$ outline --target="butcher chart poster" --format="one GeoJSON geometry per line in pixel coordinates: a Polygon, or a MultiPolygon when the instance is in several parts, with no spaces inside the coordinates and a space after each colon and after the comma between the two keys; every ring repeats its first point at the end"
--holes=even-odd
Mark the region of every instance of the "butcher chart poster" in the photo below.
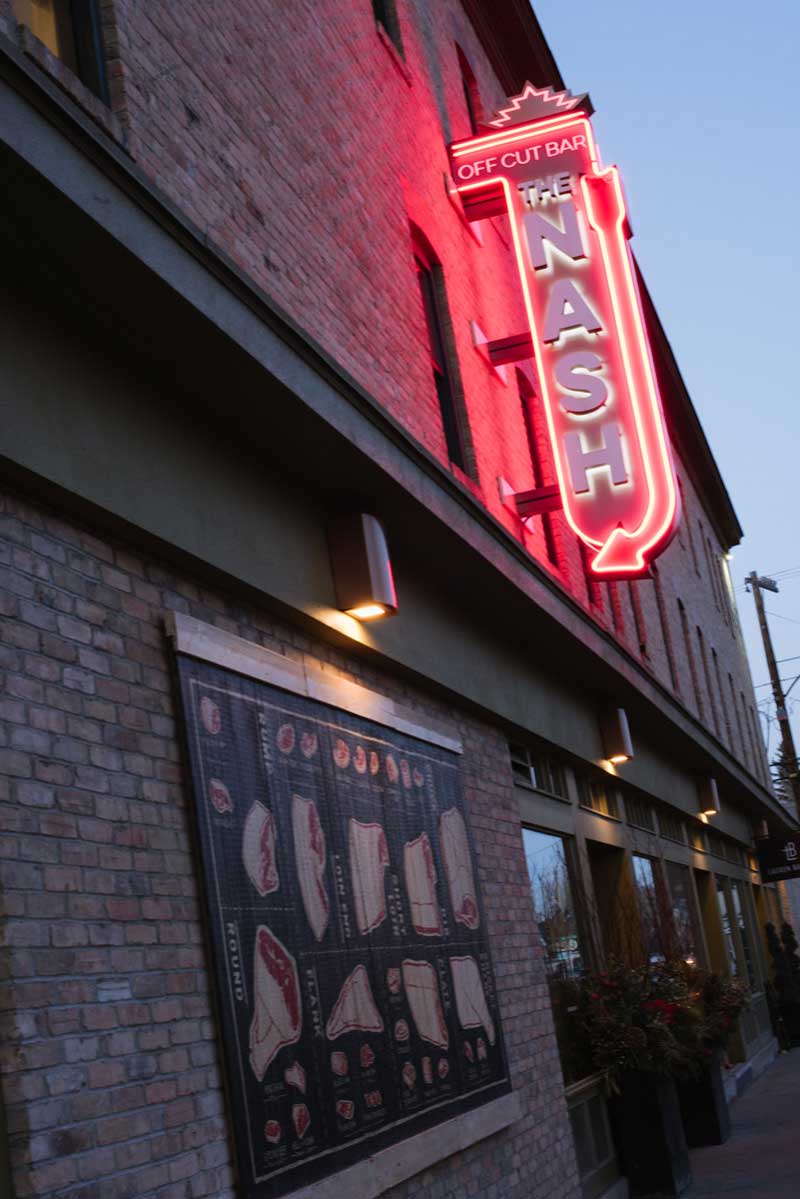
{"type": "Polygon", "coordinates": [[[244,1199],[280,1196],[510,1090],[475,857],[460,787],[458,755],[308,699],[178,655],[212,938],[232,1118],[244,1199]]]}

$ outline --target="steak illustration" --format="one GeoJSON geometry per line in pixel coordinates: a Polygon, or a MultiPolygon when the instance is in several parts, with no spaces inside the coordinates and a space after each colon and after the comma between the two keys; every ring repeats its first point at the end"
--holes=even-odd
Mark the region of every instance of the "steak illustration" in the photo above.
{"type": "Polygon", "coordinates": [[[343,1120],[348,1121],[352,1119],[354,1112],[354,1104],[352,1100],[339,1100],[336,1104],[336,1111],[338,1116],[343,1120]]]}
{"type": "Polygon", "coordinates": [[[413,768],[413,777],[414,785],[419,788],[424,786],[425,779],[422,771],[415,767],[413,768]]]}
{"type": "Polygon", "coordinates": [[[404,847],[404,872],[406,888],[411,910],[412,925],[418,934],[428,936],[442,935],[441,915],[437,899],[436,889],[437,875],[429,839],[424,831],[416,840],[406,843],[404,847]]]}
{"type": "Polygon", "coordinates": [[[346,769],[350,762],[350,751],[346,742],[342,739],[338,738],[335,743],[333,751],[333,759],[336,766],[341,769],[346,769]]]}
{"type": "Polygon", "coordinates": [[[445,1079],[449,1072],[449,1063],[447,1058],[442,1058],[438,1060],[437,1069],[438,1074],[441,1079],[445,1079]]]}
{"type": "Polygon", "coordinates": [[[496,1037],[495,1026],[489,1012],[477,961],[473,956],[450,957],[457,1012],[460,1024],[464,1029],[484,1027],[490,1044],[494,1045],[496,1037]]]}
{"type": "Polygon", "coordinates": [[[370,775],[374,776],[378,774],[380,767],[380,759],[378,753],[374,750],[369,753],[369,771],[370,775]]]}
{"type": "Polygon", "coordinates": [[[200,703],[200,714],[202,723],[207,732],[212,735],[218,735],[221,729],[221,716],[219,706],[208,696],[203,696],[200,703]]]}
{"type": "Polygon", "coordinates": [[[465,823],[458,809],[451,808],[442,813],[440,820],[440,838],[450,897],[455,920],[469,929],[477,929],[480,923],[475,882],[465,823]]]}
{"type": "Polygon", "coordinates": [[[365,1042],[360,1046],[360,1064],[363,1069],[368,1069],[375,1063],[375,1054],[370,1045],[365,1042]]]}
{"type": "Polygon", "coordinates": [[[229,791],[225,783],[218,779],[212,778],[209,784],[209,797],[212,804],[216,811],[221,814],[231,813],[233,810],[233,802],[229,791]]]}
{"type": "Polygon", "coordinates": [[[298,1090],[304,1095],[306,1092],[306,1074],[305,1070],[299,1062],[295,1061],[289,1068],[284,1071],[284,1081],[290,1086],[298,1090]]]}
{"type": "Polygon", "coordinates": [[[477,1040],[477,1056],[480,1061],[485,1061],[487,1058],[488,1052],[485,1041],[483,1037],[479,1037],[477,1040]]]}
{"type": "Polygon", "coordinates": [[[327,928],[330,907],[328,895],[323,881],[326,863],[326,848],[325,835],[320,823],[315,803],[293,794],[292,799],[292,824],[297,875],[305,911],[313,933],[317,941],[321,941],[327,928]]]}
{"type": "Polygon", "coordinates": [[[400,1019],[395,1024],[394,1032],[396,1041],[403,1043],[408,1041],[410,1036],[410,1032],[408,1024],[404,1019],[400,1019]]]}
{"type": "Polygon", "coordinates": [[[349,1031],[383,1032],[384,1025],[374,1001],[366,968],[359,963],[346,979],[332,1010],[326,1026],[326,1035],[331,1042],[349,1031]]]}
{"type": "Polygon", "coordinates": [[[426,961],[404,960],[402,964],[403,980],[414,1023],[421,1038],[440,1048],[447,1048],[449,1043],[448,1031],[445,1022],[441,1004],[438,981],[434,967],[426,961]]]}
{"type": "Polygon", "coordinates": [[[275,824],[272,812],[257,800],[251,808],[244,823],[242,843],[242,853],[243,863],[248,876],[262,898],[280,888],[275,851],[275,824]]]}
{"type": "Polygon", "coordinates": [[[300,741],[301,752],[305,758],[309,759],[317,754],[318,746],[318,739],[316,733],[309,731],[304,731],[301,736],[300,741]]]}
{"type": "Polygon", "coordinates": [[[379,1107],[382,1102],[382,1096],[380,1090],[375,1090],[365,1094],[364,1098],[367,1107],[374,1108],[379,1107]]]}
{"type": "Polygon", "coordinates": [[[422,1070],[424,1082],[428,1085],[433,1084],[433,1070],[430,1056],[426,1056],[422,1058],[422,1070]]]}
{"type": "Polygon", "coordinates": [[[302,1009],[298,975],[295,960],[269,928],[262,925],[257,930],[255,939],[253,992],[255,1008],[249,1035],[250,1064],[258,1080],[262,1080],[271,1063],[281,1048],[299,1041],[302,1029],[302,1009]]]}
{"type": "Polygon", "coordinates": [[[406,1086],[410,1091],[414,1087],[417,1075],[415,1066],[411,1062],[407,1062],[402,1069],[402,1077],[406,1086]]]}
{"type": "Polygon", "coordinates": [[[399,774],[398,767],[394,757],[390,752],[386,756],[386,770],[389,781],[394,784],[398,783],[399,774]]]}
{"type": "Polygon", "coordinates": [[[388,847],[383,827],[376,823],[362,823],[352,818],[349,822],[349,857],[356,921],[360,933],[365,934],[378,927],[386,917],[386,906],[384,886],[384,873],[389,864],[388,847]]]}
{"type": "Polygon", "coordinates": [[[353,755],[353,763],[356,771],[360,774],[365,774],[367,770],[368,761],[366,752],[362,745],[357,745],[353,755]]]}
{"type": "Polygon", "coordinates": [[[400,761],[400,772],[403,786],[409,790],[412,786],[412,780],[411,769],[407,760],[402,758],[400,761]]]}
{"type": "Polygon", "coordinates": [[[306,1105],[302,1104],[296,1104],[292,1106],[292,1118],[298,1138],[302,1138],[305,1134],[309,1127],[311,1122],[309,1111],[306,1105]]]}
{"type": "Polygon", "coordinates": [[[465,1041],[463,1045],[463,1050],[465,1058],[471,1063],[474,1061],[474,1053],[472,1045],[469,1041],[465,1041]]]}
{"type": "Polygon", "coordinates": [[[390,993],[395,994],[399,994],[402,986],[400,969],[396,967],[389,967],[386,974],[387,984],[390,993]]]}
{"type": "Polygon", "coordinates": [[[290,754],[294,748],[296,738],[294,726],[288,723],[280,727],[277,734],[277,744],[280,751],[285,754],[290,754]]]}
{"type": "Polygon", "coordinates": [[[282,1132],[280,1123],[274,1119],[270,1119],[265,1123],[264,1135],[267,1142],[271,1144],[276,1144],[281,1140],[282,1132]]]}
{"type": "Polygon", "coordinates": [[[331,1071],[338,1076],[342,1077],[347,1075],[349,1071],[349,1065],[347,1055],[341,1051],[335,1051],[331,1053],[331,1071]]]}

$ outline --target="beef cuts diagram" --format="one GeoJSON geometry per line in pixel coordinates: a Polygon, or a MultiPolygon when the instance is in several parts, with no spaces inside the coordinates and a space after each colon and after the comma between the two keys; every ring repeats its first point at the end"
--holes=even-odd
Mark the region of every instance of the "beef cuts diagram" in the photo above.
{"type": "Polygon", "coordinates": [[[471,835],[461,790],[458,754],[213,665],[178,656],[216,974],[222,1040],[243,1199],[274,1199],[509,1090],[508,1075],[471,835]]]}

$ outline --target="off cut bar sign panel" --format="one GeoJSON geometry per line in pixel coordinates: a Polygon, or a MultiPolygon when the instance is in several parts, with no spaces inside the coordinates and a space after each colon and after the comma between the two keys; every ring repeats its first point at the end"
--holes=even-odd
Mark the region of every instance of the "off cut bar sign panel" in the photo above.
{"type": "Polygon", "coordinates": [[[215,961],[223,1040],[242,1189],[247,1199],[279,1196],[458,1113],[510,1090],[474,852],[460,787],[457,755],[307,699],[179,654],[180,673],[215,961]]]}
{"type": "Polygon", "coordinates": [[[547,421],[564,514],[575,532],[594,553],[590,566],[595,575],[607,578],[641,576],[674,533],[678,517],[678,496],[668,439],[627,239],[631,237],[618,170],[600,167],[586,98],[527,86],[491,123],[493,131],[450,146],[452,173],[469,220],[508,213],[529,328],[540,393],[547,421]]]}

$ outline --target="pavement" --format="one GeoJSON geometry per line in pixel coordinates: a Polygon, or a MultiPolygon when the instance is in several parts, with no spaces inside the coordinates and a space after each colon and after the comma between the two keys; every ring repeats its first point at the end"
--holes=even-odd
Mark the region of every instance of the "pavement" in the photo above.
{"type": "Polygon", "coordinates": [[[690,1157],[693,1182],[682,1199],[800,1199],[800,1048],[779,1057],[731,1107],[731,1137],[724,1145],[691,1150],[690,1157]]]}

